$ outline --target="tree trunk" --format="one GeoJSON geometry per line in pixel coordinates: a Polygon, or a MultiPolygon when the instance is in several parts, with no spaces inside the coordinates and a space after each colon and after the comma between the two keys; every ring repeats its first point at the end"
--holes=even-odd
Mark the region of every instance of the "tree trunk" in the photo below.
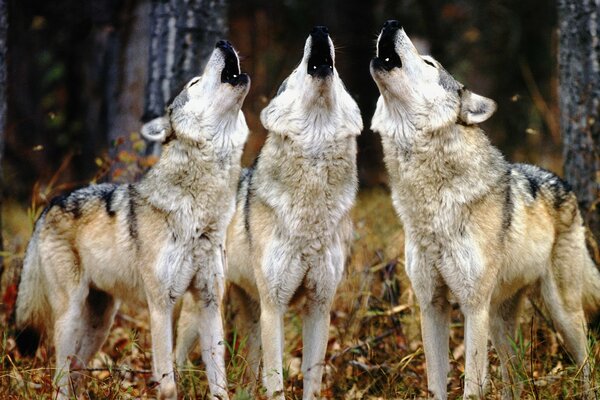
{"type": "Polygon", "coordinates": [[[597,240],[600,236],[600,76],[600,0],[558,0],[560,38],[559,63],[559,73],[560,85],[559,90],[565,178],[571,183],[578,197],[580,207],[587,225],[597,240]]]}
{"type": "Polygon", "coordinates": [[[148,78],[146,86],[146,100],[143,120],[147,121],[163,115],[167,103],[189,79],[200,74],[217,40],[225,38],[227,31],[227,20],[226,16],[227,0],[171,0],[165,1],[153,0],[151,7],[151,26],[150,51],[148,73],[148,78]]]}
{"type": "MultiPolygon", "coordinates": [[[[4,248],[3,244],[2,225],[2,208],[4,195],[3,176],[2,162],[3,158],[5,132],[6,128],[7,106],[7,95],[6,91],[7,77],[7,41],[8,13],[7,0],[0,0],[0,190],[0,253],[4,248]]],[[[0,256],[0,282],[1,282],[4,269],[2,253],[0,256]]]]}

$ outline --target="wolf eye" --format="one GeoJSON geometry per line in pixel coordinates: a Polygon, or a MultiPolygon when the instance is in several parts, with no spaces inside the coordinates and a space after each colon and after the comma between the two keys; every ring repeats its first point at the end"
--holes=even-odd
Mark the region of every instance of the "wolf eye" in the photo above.
{"type": "Polygon", "coordinates": [[[189,83],[188,88],[194,85],[200,81],[200,78],[198,77],[196,78],[195,78],[189,83]]]}
{"type": "Polygon", "coordinates": [[[423,59],[424,62],[429,65],[435,68],[436,67],[435,64],[430,61],[426,59],[423,59]]]}

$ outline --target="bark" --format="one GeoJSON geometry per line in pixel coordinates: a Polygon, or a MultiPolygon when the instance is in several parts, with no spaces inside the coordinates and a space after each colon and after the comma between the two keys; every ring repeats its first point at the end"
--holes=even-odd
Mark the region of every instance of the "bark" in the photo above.
{"type": "Polygon", "coordinates": [[[558,0],[560,38],[559,61],[559,77],[560,83],[559,92],[565,178],[571,183],[578,197],[579,204],[586,223],[597,240],[600,236],[600,214],[599,210],[600,186],[600,9],[600,0],[558,0]]]}
{"type": "Polygon", "coordinates": [[[148,72],[148,78],[146,86],[146,100],[143,120],[147,121],[164,114],[165,105],[189,79],[200,74],[217,41],[224,38],[227,31],[227,22],[226,18],[227,0],[171,0],[165,1],[153,0],[151,7],[151,23],[150,50],[148,72]]]}

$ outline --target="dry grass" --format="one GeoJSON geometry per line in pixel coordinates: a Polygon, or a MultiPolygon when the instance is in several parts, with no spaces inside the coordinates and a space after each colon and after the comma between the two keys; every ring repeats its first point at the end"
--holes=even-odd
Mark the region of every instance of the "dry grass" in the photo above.
{"type": "MultiPolygon", "coordinates": [[[[419,330],[419,312],[403,266],[403,232],[392,209],[389,193],[381,188],[361,191],[353,215],[355,226],[355,239],[346,278],[339,289],[332,313],[326,372],[322,393],[324,398],[369,399],[416,398],[426,397],[425,364],[419,330]]],[[[4,232],[7,248],[6,267],[0,316],[3,325],[0,352],[0,399],[51,399],[55,394],[52,383],[53,367],[52,349],[42,346],[34,359],[22,358],[15,348],[14,327],[8,317],[13,305],[15,275],[32,227],[32,219],[24,206],[11,203],[5,205],[4,232]]],[[[98,399],[151,398],[155,396],[150,373],[151,363],[149,327],[146,311],[123,307],[117,317],[108,340],[84,373],[87,377],[83,398],[98,399]]],[[[522,319],[519,342],[515,343],[519,356],[515,363],[524,387],[523,397],[540,399],[577,397],[580,390],[578,373],[541,312],[529,307],[522,319]]],[[[302,379],[299,368],[302,351],[301,317],[291,309],[286,319],[286,396],[291,399],[301,398],[302,379]]],[[[238,400],[262,397],[257,392],[252,393],[241,377],[246,367],[243,357],[243,338],[230,334],[228,370],[232,396],[238,400]]],[[[456,306],[452,313],[451,346],[452,369],[449,378],[450,399],[460,395],[464,362],[462,340],[462,317],[456,306]]],[[[198,354],[193,354],[194,364],[179,373],[180,398],[208,398],[207,386],[198,354]]],[[[497,398],[502,387],[495,352],[490,350],[492,382],[489,398],[497,398]]],[[[600,347],[590,338],[593,354],[597,357],[600,347]]],[[[595,382],[600,382],[598,370],[594,368],[595,382]]]]}

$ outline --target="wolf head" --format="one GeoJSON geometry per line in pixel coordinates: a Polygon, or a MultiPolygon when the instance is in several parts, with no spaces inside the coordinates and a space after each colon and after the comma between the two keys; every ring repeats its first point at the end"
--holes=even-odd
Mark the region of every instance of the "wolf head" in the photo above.
{"type": "Polygon", "coordinates": [[[309,140],[316,135],[328,136],[337,135],[358,135],[362,129],[362,121],[357,104],[347,92],[341,80],[335,67],[335,55],[333,43],[326,27],[317,26],[312,29],[305,43],[303,56],[300,63],[287,79],[281,84],[276,96],[261,113],[261,120],[266,129],[274,133],[291,136],[301,137],[305,140],[309,140]]]}
{"type": "Polygon", "coordinates": [[[150,121],[142,127],[142,135],[149,140],[156,141],[162,141],[171,136],[187,139],[195,142],[199,142],[219,136],[247,131],[247,127],[241,107],[250,87],[250,80],[247,74],[241,73],[238,55],[232,45],[227,41],[219,41],[209,59],[202,75],[192,78],[168,106],[166,115],[150,121]]]}
{"type": "Polygon", "coordinates": [[[372,122],[372,129],[383,134],[393,134],[398,130],[435,131],[456,123],[467,125],[477,124],[486,120],[493,114],[496,108],[495,102],[468,90],[451,76],[436,60],[428,56],[421,56],[397,21],[391,20],[385,22],[377,42],[377,53],[370,66],[371,73],[381,93],[372,122]]]}

